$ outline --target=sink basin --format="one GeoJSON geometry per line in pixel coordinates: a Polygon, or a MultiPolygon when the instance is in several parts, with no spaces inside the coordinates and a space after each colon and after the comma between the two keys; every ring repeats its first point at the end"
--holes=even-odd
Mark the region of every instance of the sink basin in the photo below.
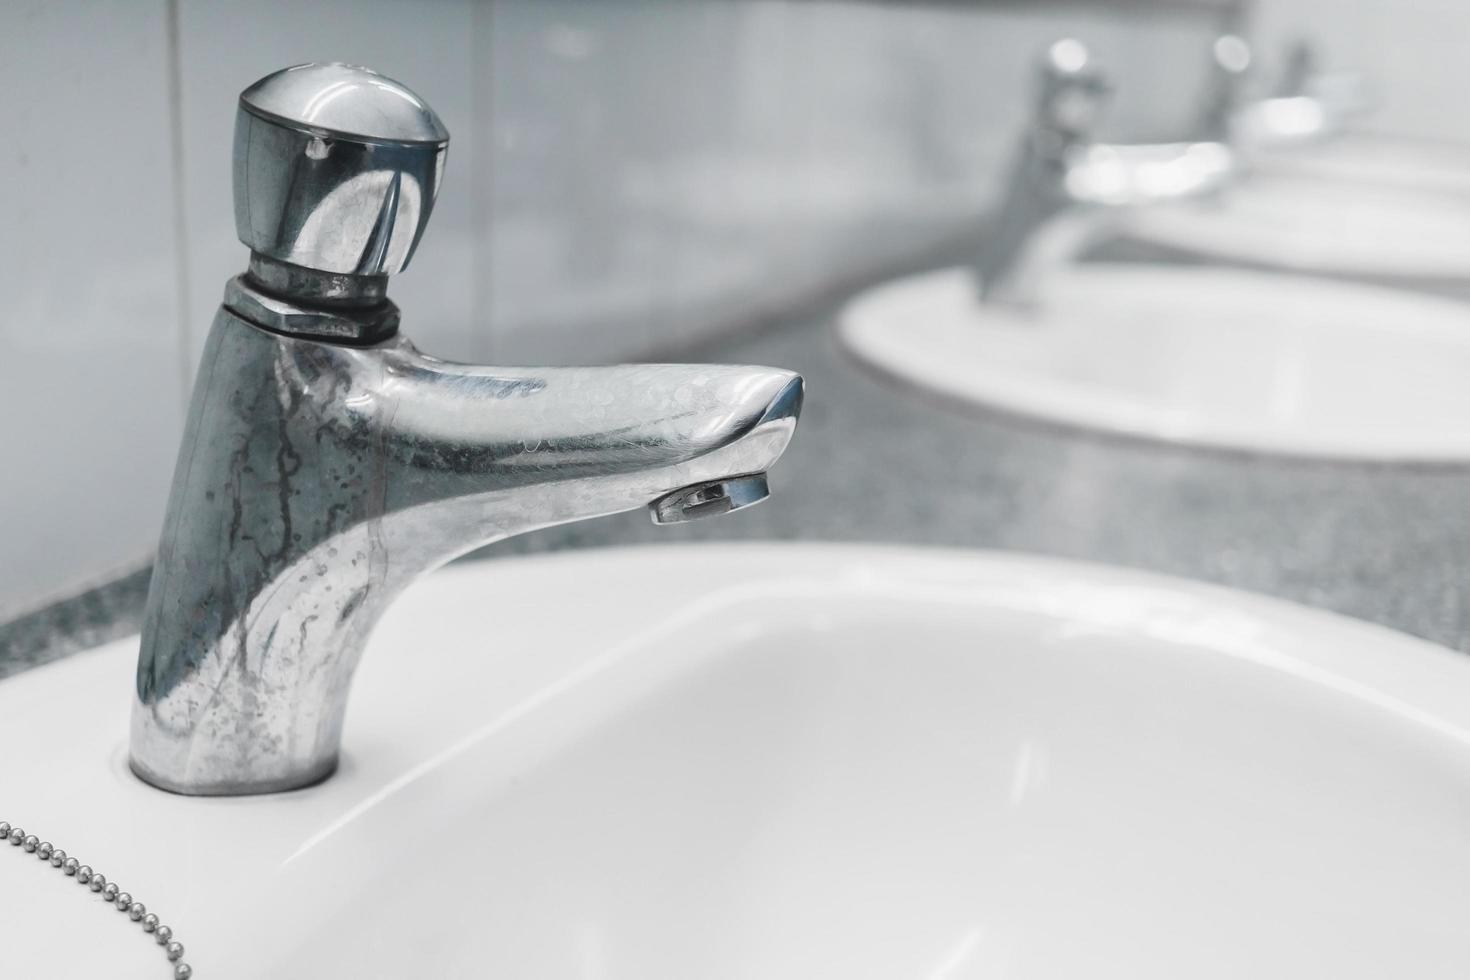
{"type": "MultiPolygon", "coordinates": [[[[1470,665],[1457,654],[1377,627],[1259,597],[1125,570],[998,554],[845,546],[699,546],[607,551],[461,565],[425,578],[394,606],[373,638],[354,687],[341,772],[324,784],[285,795],[237,799],[171,797],[134,779],[123,757],[135,641],[119,642],[0,683],[1,815],[62,845],[146,902],[174,928],[198,977],[893,978],[1463,977],[1470,974],[1470,665]]],[[[138,924],[18,848],[0,848],[1,975],[161,978],[168,965],[138,924]]]]}
{"type": "Polygon", "coordinates": [[[1426,193],[1390,185],[1261,175],[1234,189],[1220,200],[1153,207],[1131,218],[1126,237],[1208,260],[1334,276],[1374,278],[1409,283],[1458,283],[1470,281],[1470,199],[1426,193]]]}
{"type": "Polygon", "coordinates": [[[943,270],[885,284],[854,299],[838,318],[841,342],[859,361],[891,378],[949,400],[1103,432],[1214,448],[1317,458],[1443,462],[1470,461],[1470,384],[1470,309],[1454,301],[1390,289],[1234,269],[1094,263],[1061,270],[1046,285],[1041,306],[1032,312],[977,301],[972,276],[964,269],[943,270]]]}

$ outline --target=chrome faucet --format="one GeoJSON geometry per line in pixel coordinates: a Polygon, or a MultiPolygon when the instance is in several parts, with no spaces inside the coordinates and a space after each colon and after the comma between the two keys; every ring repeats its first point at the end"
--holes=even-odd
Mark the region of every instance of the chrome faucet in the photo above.
{"type": "Polygon", "coordinates": [[[241,94],[235,127],[234,186],[237,234],[251,250],[248,271],[230,281],[203,352],[145,612],[131,729],[131,768],[156,787],[192,795],[254,794],[306,787],[335,770],[351,677],[376,619],[411,580],[456,556],[515,533],[648,506],[656,523],[674,523],[735,511],[767,496],[766,472],[789,445],[800,409],[804,382],[793,372],[765,367],[658,365],[534,369],[466,366],[425,356],[398,332],[399,311],[385,295],[388,276],[405,269],[425,228],[445,165],[448,133],[433,110],[398,82],[359,67],[313,64],[270,74],[241,94]]]}
{"type": "Polygon", "coordinates": [[[1370,105],[1361,76],[1349,71],[1322,71],[1316,46],[1302,38],[1288,46],[1284,67],[1275,88],[1264,97],[1248,98],[1246,88],[1253,59],[1252,48],[1240,33],[1223,33],[1214,41],[1211,52],[1210,81],[1201,115],[1200,130],[1247,153],[1316,145],[1342,134],[1370,105]]]}
{"type": "Polygon", "coordinates": [[[1029,308],[1038,300],[1041,281],[1049,270],[1070,260],[1087,247],[1116,234],[1129,213],[1139,207],[1207,196],[1223,189],[1235,174],[1235,156],[1221,140],[1126,144],[1100,143],[1092,137],[1110,86],[1082,43],[1068,38],[1051,44],[1040,63],[1038,97],[1034,114],[1023,133],[999,211],[974,269],[982,300],[1029,308]]]}

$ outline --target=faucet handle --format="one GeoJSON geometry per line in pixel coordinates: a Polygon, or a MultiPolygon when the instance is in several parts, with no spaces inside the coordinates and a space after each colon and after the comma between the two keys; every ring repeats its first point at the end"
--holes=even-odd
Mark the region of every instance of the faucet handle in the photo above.
{"type": "Polygon", "coordinates": [[[1308,94],[1312,81],[1321,72],[1321,59],[1318,47],[1308,38],[1300,37],[1292,40],[1286,46],[1281,73],[1275,94],[1279,97],[1294,97],[1308,94]]]}
{"type": "Polygon", "coordinates": [[[1252,69],[1254,57],[1250,43],[1239,33],[1227,32],[1217,36],[1211,44],[1209,71],[1196,123],[1194,137],[1201,140],[1228,142],[1233,139],[1237,116],[1244,101],[1246,84],[1252,69]]]}
{"type": "Polygon", "coordinates": [[[236,119],[233,168],[236,226],[239,239],[260,256],[327,273],[372,276],[389,275],[405,269],[428,221],[443,173],[450,134],[431,107],[401,83],[365,68],[340,64],[303,64],[268,75],[241,92],[236,119]]]}
{"type": "Polygon", "coordinates": [[[1048,45],[1037,65],[1038,82],[1035,124],[1041,131],[1051,134],[1061,143],[1068,144],[1086,139],[1093,133],[1112,87],[1107,75],[1096,63],[1085,45],[1076,39],[1062,38],[1048,45]]]}
{"type": "Polygon", "coordinates": [[[1211,63],[1213,71],[1220,76],[1232,80],[1241,80],[1249,74],[1254,58],[1252,46],[1245,37],[1237,33],[1222,33],[1215,38],[1211,46],[1211,63]]]}

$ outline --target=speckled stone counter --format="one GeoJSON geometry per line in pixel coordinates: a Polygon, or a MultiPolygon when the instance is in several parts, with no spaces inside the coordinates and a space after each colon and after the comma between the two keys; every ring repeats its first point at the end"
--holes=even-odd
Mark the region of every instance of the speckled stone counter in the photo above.
{"type": "Polygon", "coordinates": [[[70,600],[53,605],[20,619],[0,624],[0,679],[27,669],[101,644],[138,630],[149,579],[148,569],[144,569],[122,577],[70,600]]]}
{"type": "MultiPolygon", "coordinates": [[[[738,339],[684,353],[690,359],[773,364],[806,374],[809,394],[797,438],[772,475],[773,499],[725,519],[656,528],[642,512],[538,532],[491,546],[477,559],[561,548],[742,538],[870,541],[1013,549],[1135,566],[1267,593],[1385,624],[1461,650],[1470,651],[1470,468],[1329,464],[1202,452],[1101,437],[948,406],[867,376],[837,349],[830,327],[834,309],[825,307],[738,339]]],[[[135,628],[145,583],[137,576],[97,599],[0,628],[0,676],[135,628]]]]}

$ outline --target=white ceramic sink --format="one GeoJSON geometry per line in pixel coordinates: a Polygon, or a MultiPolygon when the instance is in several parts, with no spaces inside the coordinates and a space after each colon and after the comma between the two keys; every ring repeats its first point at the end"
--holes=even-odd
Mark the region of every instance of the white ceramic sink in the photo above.
{"type": "Polygon", "coordinates": [[[899,280],[862,294],[845,307],[837,324],[842,343],[859,361],[889,377],[952,401],[1025,415],[1065,425],[1189,445],[1320,458],[1450,462],[1470,460],[1470,307],[1453,301],[1396,290],[1243,270],[1095,263],[1060,270],[1047,285],[1035,310],[980,303],[968,270],[952,269],[899,280]]]}
{"type": "Polygon", "coordinates": [[[1470,198],[1470,150],[1454,144],[1362,134],[1351,134],[1338,137],[1319,146],[1289,148],[1253,155],[1251,165],[1266,173],[1432,192],[1470,198]]]}
{"type": "Polygon", "coordinates": [[[1233,189],[1219,200],[1153,207],[1130,218],[1127,237],[1212,260],[1326,275],[1371,277],[1394,280],[1460,283],[1470,280],[1470,198],[1436,194],[1380,183],[1260,175],[1233,189]]]}
{"type": "MultiPolygon", "coordinates": [[[[630,978],[1033,978],[1446,977],[1470,976],[1470,665],[1459,655],[1379,628],[1249,595],[1122,570],[995,554],[833,546],[755,545],[641,549],[464,565],[426,578],[396,605],[370,644],[352,696],[342,771],[318,787],[272,798],[190,799],[168,796],[133,779],[123,758],[134,641],[121,642],[0,683],[1,816],[44,835],[116,880],[173,925],[199,978],[396,977],[630,978]]],[[[125,915],[16,847],[0,849],[0,976],[161,978],[170,972],[157,946],[125,915]]]]}

